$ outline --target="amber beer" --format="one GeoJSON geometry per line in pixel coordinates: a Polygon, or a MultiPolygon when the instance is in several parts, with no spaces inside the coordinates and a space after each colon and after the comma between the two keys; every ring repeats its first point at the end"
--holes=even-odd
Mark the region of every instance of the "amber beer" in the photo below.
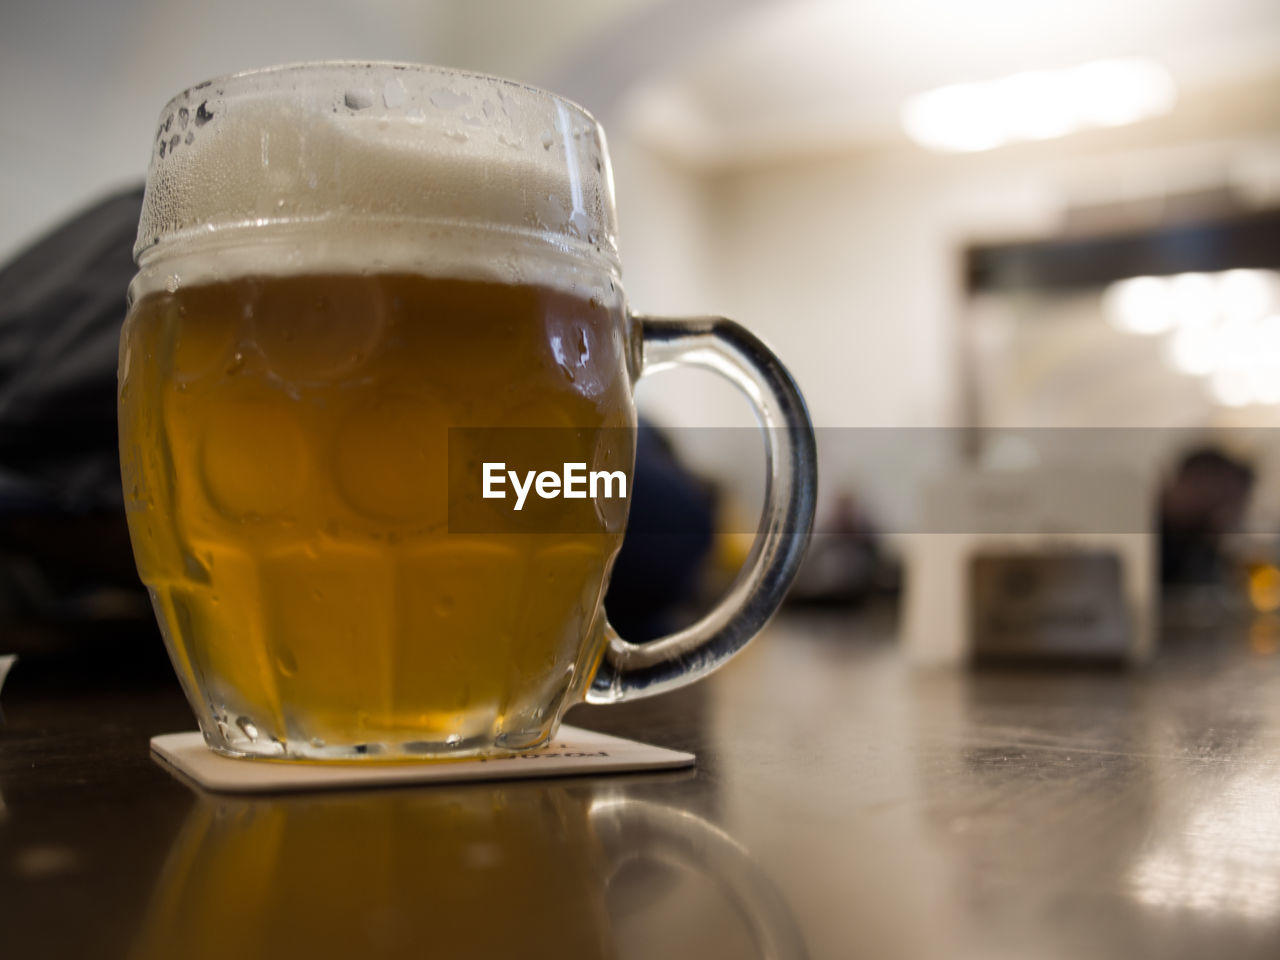
{"type": "Polygon", "coordinates": [[[583,504],[594,521],[504,532],[450,533],[448,523],[450,427],[530,427],[530,444],[549,426],[580,443],[570,454],[593,468],[632,470],[634,413],[625,347],[629,323],[619,302],[550,285],[389,272],[255,275],[149,291],[133,305],[122,337],[120,407],[125,491],[136,558],[189,696],[201,691],[225,742],[254,745],[289,742],[324,757],[327,744],[389,744],[408,754],[466,753],[472,744],[517,748],[545,740],[564,705],[576,701],[602,650],[601,597],[625,524],[625,502],[583,504]]]}

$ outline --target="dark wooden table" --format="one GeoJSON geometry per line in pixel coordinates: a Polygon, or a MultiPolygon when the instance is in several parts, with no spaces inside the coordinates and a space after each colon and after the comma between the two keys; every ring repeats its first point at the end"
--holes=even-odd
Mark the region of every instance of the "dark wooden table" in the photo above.
{"type": "Polygon", "coordinates": [[[18,958],[563,957],[1067,958],[1280,956],[1280,668],[1275,625],[1265,620],[1165,632],[1164,647],[1150,668],[1131,672],[913,672],[894,645],[891,615],[791,616],[780,619],[739,659],[703,685],[664,698],[606,709],[578,709],[571,722],[698,753],[695,772],[248,799],[199,795],[149,760],[148,736],[193,725],[175,684],[24,685],[20,665],[4,692],[0,756],[0,957],[18,958]]]}

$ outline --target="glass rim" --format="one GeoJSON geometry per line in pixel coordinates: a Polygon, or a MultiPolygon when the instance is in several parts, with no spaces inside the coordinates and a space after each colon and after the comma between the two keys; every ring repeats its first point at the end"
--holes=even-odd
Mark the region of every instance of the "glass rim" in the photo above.
{"type": "Polygon", "coordinates": [[[586,107],[571,99],[540,86],[485,72],[411,61],[347,59],[321,59],[317,60],[296,61],[246,69],[219,75],[182,89],[167,100],[159,112],[162,117],[185,99],[193,99],[196,92],[215,86],[225,87],[275,75],[287,75],[317,72],[323,69],[385,69],[463,78],[486,82],[492,85],[514,87],[554,102],[560,103],[577,112],[597,128],[603,129],[598,120],[586,107]]]}
{"type": "Polygon", "coordinates": [[[339,59],[298,61],[230,73],[192,85],[169,99],[159,115],[133,258],[140,269],[162,254],[170,256],[247,236],[246,230],[315,223],[388,223],[527,235],[590,261],[603,261],[619,273],[615,201],[605,131],[588,109],[549,90],[483,72],[392,60],[339,59]],[[404,188],[389,189],[376,177],[344,176],[343,164],[326,159],[355,156],[358,170],[380,171],[404,188]],[[265,134],[271,123],[282,123],[287,135],[273,147],[279,156],[268,171],[265,134]],[[440,183],[472,183],[477,170],[483,174],[484,190],[441,190],[440,183]],[[400,141],[388,133],[391,150],[379,159],[384,129],[401,132],[400,141]],[[348,116],[380,121],[375,125],[348,126],[348,116]],[[227,181],[222,190],[208,191],[210,177],[227,181]],[[419,158],[424,182],[405,164],[419,158]],[[436,184],[436,189],[413,189],[415,181],[436,184]],[[254,145],[263,136],[261,166],[254,145]]]}

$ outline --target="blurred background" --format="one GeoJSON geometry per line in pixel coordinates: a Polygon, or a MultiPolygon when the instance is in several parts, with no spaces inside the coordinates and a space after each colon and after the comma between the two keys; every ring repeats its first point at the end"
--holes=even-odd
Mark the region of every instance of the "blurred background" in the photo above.
{"type": "MultiPolygon", "coordinates": [[[[1280,441],[1280,261],[1280,5],[1271,0],[894,0],[575,0],[432,2],[421,0],[228,0],[216,6],[184,0],[19,0],[0,11],[0,264],[102,196],[141,182],[158,109],[171,94],[206,77],[281,62],[334,57],[426,61],[503,75],[555,90],[587,106],[607,128],[614,160],[626,286],[633,307],[646,313],[730,315],[764,337],[788,364],[807,395],[822,447],[820,535],[796,596],[835,603],[896,589],[921,531],[1144,535],[1178,521],[1193,560],[1170,562],[1208,580],[1224,579],[1217,559],[1230,532],[1251,531],[1236,591],[1260,609],[1280,607],[1273,529],[1280,529],[1280,441]],[[987,471],[1024,471],[1023,487],[1060,462],[1133,475],[1136,507],[1114,519],[980,517],[987,471]],[[975,485],[975,503],[935,510],[928,483],[955,473],[975,485]],[[1061,429],[1086,430],[1063,448],[1061,429]]],[[[748,531],[761,481],[744,475],[736,432],[690,442],[679,427],[743,427],[752,423],[745,402],[704,374],[675,372],[642,385],[639,403],[690,469],[718,489],[721,531],[748,531]]],[[[742,557],[742,536],[723,535],[714,556],[726,571],[742,557]]],[[[1121,574],[1142,583],[1131,602],[1149,602],[1149,581],[1170,565],[1121,574]]]]}

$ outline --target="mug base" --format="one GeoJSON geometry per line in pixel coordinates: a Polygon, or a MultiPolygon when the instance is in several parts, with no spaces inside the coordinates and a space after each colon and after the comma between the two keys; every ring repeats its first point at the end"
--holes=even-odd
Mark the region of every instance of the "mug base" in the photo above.
{"type": "MultiPolygon", "coordinates": [[[[480,735],[465,738],[454,735],[441,740],[427,740],[418,738],[382,737],[345,744],[335,744],[316,738],[305,740],[256,736],[226,737],[221,730],[210,731],[201,727],[205,743],[215,753],[228,758],[287,761],[337,763],[416,763],[440,761],[484,759],[517,755],[534,750],[546,744],[555,733],[555,725],[548,725],[545,729],[503,733],[496,736],[480,735]]],[[[250,722],[249,729],[257,732],[250,722]]]]}

